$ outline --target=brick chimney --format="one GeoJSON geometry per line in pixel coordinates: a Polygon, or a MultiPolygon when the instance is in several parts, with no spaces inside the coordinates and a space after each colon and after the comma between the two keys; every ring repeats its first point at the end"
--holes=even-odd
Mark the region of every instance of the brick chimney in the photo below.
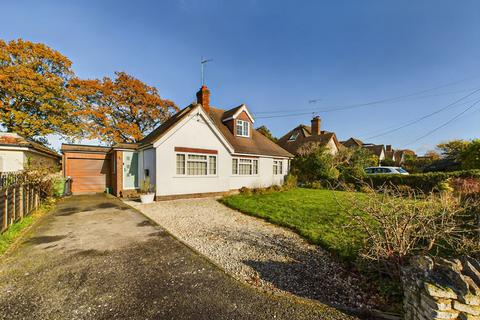
{"type": "Polygon", "coordinates": [[[210,92],[206,86],[204,85],[202,85],[201,89],[196,93],[197,101],[198,104],[201,104],[205,112],[209,113],[210,109],[210,92]]]}
{"type": "Polygon", "coordinates": [[[386,145],[386,151],[392,151],[392,145],[386,145]]]}
{"type": "Polygon", "coordinates": [[[311,133],[313,136],[317,136],[321,134],[321,120],[319,116],[315,116],[311,121],[311,133]]]}

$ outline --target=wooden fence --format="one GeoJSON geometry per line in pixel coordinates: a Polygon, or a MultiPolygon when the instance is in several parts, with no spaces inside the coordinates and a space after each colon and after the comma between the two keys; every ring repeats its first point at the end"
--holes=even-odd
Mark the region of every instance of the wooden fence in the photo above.
{"type": "Polygon", "coordinates": [[[39,207],[40,203],[40,193],[39,187],[32,184],[27,183],[22,174],[1,174],[0,175],[0,234],[9,228],[9,226],[27,216],[39,207]]]}

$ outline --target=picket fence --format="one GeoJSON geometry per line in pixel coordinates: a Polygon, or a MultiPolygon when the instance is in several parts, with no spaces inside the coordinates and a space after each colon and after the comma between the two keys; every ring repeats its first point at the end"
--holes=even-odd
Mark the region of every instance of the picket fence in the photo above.
{"type": "Polygon", "coordinates": [[[17,173],[0,173],[0,233],[2,233],[8,229],[12,224],[19,221],[24,217],[30,214],[38,208],[40,204],[40,192],[39,187],[31,183],[28,183],[27,179],[21,174],[17,173]]]}

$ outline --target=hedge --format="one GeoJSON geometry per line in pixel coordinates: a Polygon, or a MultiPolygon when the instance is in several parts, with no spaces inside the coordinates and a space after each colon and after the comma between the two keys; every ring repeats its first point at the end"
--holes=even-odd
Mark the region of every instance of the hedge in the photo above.
{"type": "Polygon", "coordinates": [[[397,186],[402,185],[408,186],[416,190],[420,190],[423,192],[428,193],[432,191],[441,183],[450,178],[473,178],[480,179],[480,170],[477,169],[473,170],[467,170],[448,172],[434,172],[405,175],[395,174],[384,174],[368,175],[364,180],[374,188],[378,188],[384,185],[392,184],[397,186]]]}

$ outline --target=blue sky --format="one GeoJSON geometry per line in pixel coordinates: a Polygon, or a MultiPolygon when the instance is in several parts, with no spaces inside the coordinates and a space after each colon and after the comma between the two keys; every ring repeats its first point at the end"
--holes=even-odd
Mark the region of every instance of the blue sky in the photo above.
{"type": "MultiPolygon", "coordinates": [[[[29,1],[15,0],[2,3],[2,18],[0,22],[0,38],[7,40],[19,38],[44,43],[68,56],[77,75],[84,78],[95,78],[112,75],[114,71],[125,71],[158,88],[162,96],[173,100],[181,107],[193,101],[200,84],[200,56],[214,59],[207,67],[207,84],[212,93],[212,104],[221,108],[231,108],[245,102],[257,117],[256,126],[266,124],[277,137],[301,123],[309,124],[313,111],[321,116],[323,129],[336,132],[340,140],[353,136],[364,139],[433,112],[461,98],[480,86],[480,2],[435,0],[415,1],[252,1],[193,1],[29,1]],[[321,111],[339,107],[361,104],[405,95],[436,87],[440,88],[402,99],[326,113],[321,111]],[[314,99],[322,99],[314,103],[308,101],[314,99]]],[[[366,141],[393,145],[398,148],[411,148],[422,153],[444,140],[456,138],[471,139],[480,137],[480,105],[471,108],[450,124],[419,140],[415,140],[459,114],[480,97],[480,92],[445,110],[401,130],[366,141]]],[[[52,144],[58,148],[58,139],[52,139],[52,144]]]]}

